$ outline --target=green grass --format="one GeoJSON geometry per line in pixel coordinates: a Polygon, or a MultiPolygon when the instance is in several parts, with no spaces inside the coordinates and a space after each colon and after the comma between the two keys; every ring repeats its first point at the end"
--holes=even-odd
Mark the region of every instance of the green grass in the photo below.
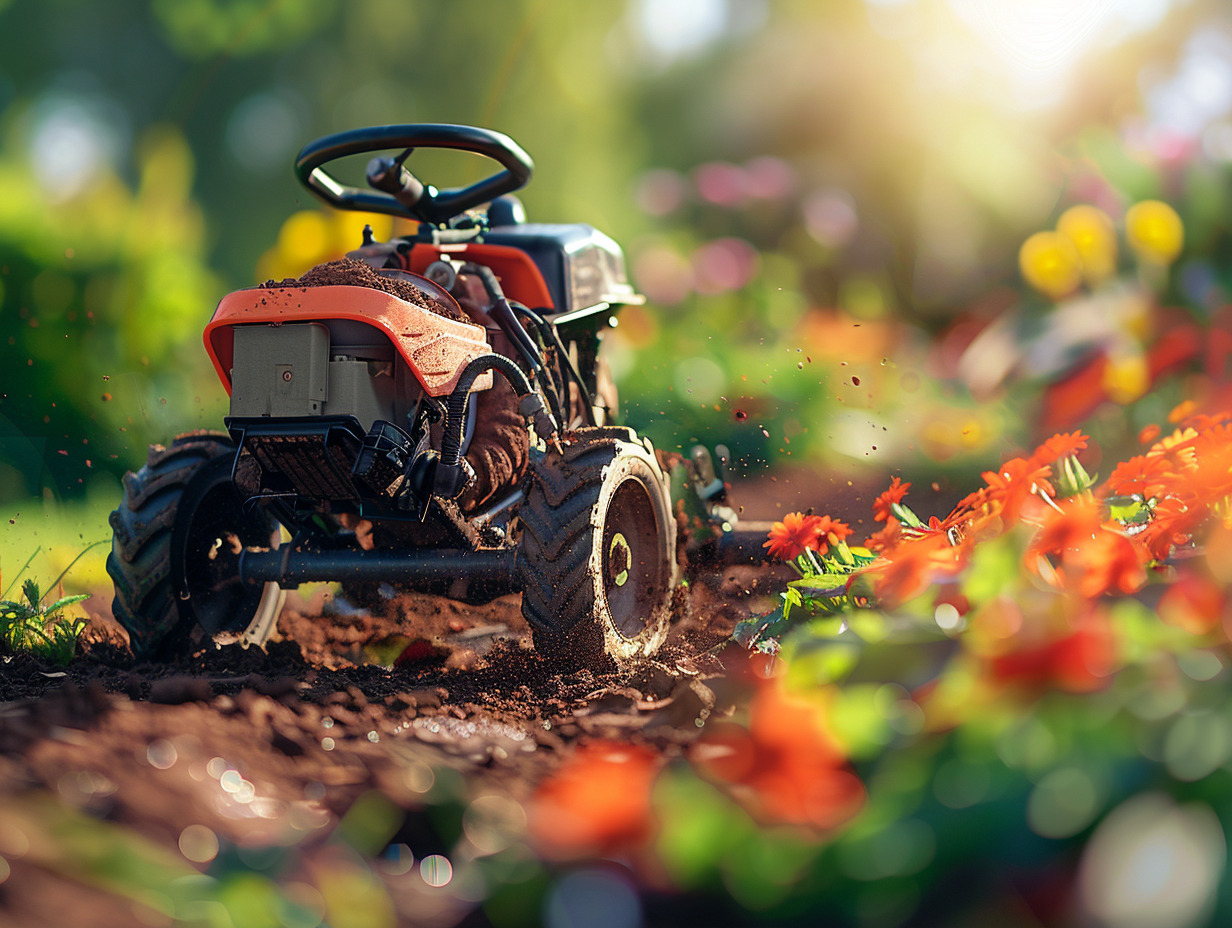
{"type": "Polygon", "coordinates": [[[104,569],[110,535],[106,514],[115,504],[101,494],[69,504],[35,498],[0,509],[0,524],[7,523],[0,538],[0,650],[26,650],[57,664],[67,664],[76,653],[78,639],[88,622],[77,605],[96,594],[109,595],[110,581],[104,569]],[[55,577],[50,583],[42,584],[36,577],[55,577]]]}

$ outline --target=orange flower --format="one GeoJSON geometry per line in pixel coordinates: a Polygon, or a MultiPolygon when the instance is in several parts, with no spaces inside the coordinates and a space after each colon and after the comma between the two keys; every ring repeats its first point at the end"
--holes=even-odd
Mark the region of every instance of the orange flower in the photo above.
{"type": "Polygon", "coordinates": [[[653,831],[650,795],[660,764],[654,753],[641,746],[614,742],[597,742],[583,746],[537,789],[528,808],[528,823],[531,834],[549,855],[565,857],[615,853],[637,846],[649,838],[653,831]]]}
{"type": "Polygon", "coordinates": [[[1186,399],[1177,405],[1169,412],[1167,417],[1169,422],[1173,424],[1178,423],[1187,418],[1197,411],[1197,403],[1192,399],[1186,399]]]}
{"type": "Polygon", "coordinates": [[[870,535],[863,545],[871,551],[885,551],[895,546],[902,537],[901,526],[898,520],[891,516],[884,527],[880,530],[870,535]]]}
{"type": "Polygon", "coordinates": [[[750,705],[748,729],[730,721],[711,725],[690,752],[690,759],[705,777],[728,788],[733,796],[756,818],[768,824],[793,824],[828,830],[853,818],[867,798],[863,784],[847,766],[843,752],[827,728],[824,707],[788,693],[781,677],[758,681],[750,705]]]}
{"type": "Polygon", "coordinates": [[[852,529],[844,523],[829,517],[795,512],[787,514],[781,522],[774,523],[763,546],[771,555],[786,561],[794,560],[808,549],[824,555],[831,545],[837,544],[852,534],[852,529]]]}
{"type": "Polygon", "coordinates": [[[818,531],[821,520],[818,516],[795,512],[785,515],[783,521],[774,523],[763,546],[768,550],[770,555],[786,561],[791,561],[803,554],[805,550],[818,550],[818,531]]]}
{"type": "Polygon", "coordinates": [[[1175,469],[1190,470],[1196,466],[1196,453],[1193,446],[1198,434],[1194,428],[1176,429],[1170,436],[1164,436],[1146,452],[1148,457],[1160,457],[1172,461],[1175,469]]]}
{"type": "Polygon", "coordinates": [[[984,472],[982,476],[988,485],[988,500],[999,500],[1002,505],[1002,517],[1007,526],[1016,523],[1028,501],[1035,492],[1043,492],[1055,497],[1055,490],[1047,478],[1051,475],[1051,466],[1042,465],[1030,459],[1014,458],[1005,462],[997,472],[984,472]]]}
{"type": "Polygon", "coordinates": [[[952,540],[956,530],[959,541],[969,544],[981,537],[1000,534],[1006,528],[1006,523],[1001,519],[1004,509],[1004,501],[996,496],[988,487],[978,489],[960,501],[942,523],[947,530],[952,540]]]}
{"type": "Polygon", "coordinates": [[[1210,516],[1209,509],[1193,501],[1187,502],[1177,497],[1169,496],[1158,503],[1153,510],[1151,519],[1135,539],[1149,551],[1151,557],[1157,560],[1163,560],[1170,556],[1174,547],[1186,544],[1195,532],[1210,516]]]}
{"type": "Polygon", "coordinates": [[[1114,590],[1131,594],[1146,582],[1145,564],[1150,557],[1140,542],[1108,527],[1103,523],[1097,503],[1091,500],[1075,499],[1067,502],[1062,512],[1054,512],[1033,540],[1027,552],[1027,567],[1037,573],[1042,573],[1041,558],[1050,565],[1056,557],[1055,573],[1062,586],[1086,597],[1095,597],[1114,590]]]}
{"type": "Polygon", "coordinates": [[[843,522],[835,520],[828,516],[818,516],[816,524],[816,534],[819,553],[825,555],[831,545],[837,545],[853,533],[851,528],[843,522]]]}
{"type": "Polygon", "coordinates": [[[873,578],[875,594],[879,603],[889,609],[919,595],[936,582],[955,576],[966,564],[967,548],[953,546],[944,532],[937,532],[901,544],[877,563],[864,571],[873,578]]]}
{"type": "Polygon", "coordinates": [[[1038,465],[1049,464],[1068,457],[1073,456],[1087,447],[1090,438],[1079,431],[1075,431],[1071,433],[1057,433],[1048,439],[1035,450],[1030,460],[1038,465]]]}
{"type": "Polygon", "coordinates": [[[900,504],[904,498],[911,484],[901,482],[899,477],[893,477],[889,487],[873,501],[874,521],[886,521],[895,517],[891,508],[896,504],[900,504]]]}
{"type": "Polygon", "coordinates": [[[1160,456],[1142,456],[1133,457],[1119,464],[1115,467],[1106,484],[1115,494],[1123,496],[1137,495],[1149,500],[1162,495],[1173,476],[1169,462],[1160,456]]]}
{"type": "Polygon", "coordinates": [[[1195,455],[1193,469],[1185,473],[1183,482],[1186,488],[1209,505],[1216,503],[1232,494],[1232,425],[1218,424],[1199,434],[1192,442],[1191,448],[1195,455]]]}

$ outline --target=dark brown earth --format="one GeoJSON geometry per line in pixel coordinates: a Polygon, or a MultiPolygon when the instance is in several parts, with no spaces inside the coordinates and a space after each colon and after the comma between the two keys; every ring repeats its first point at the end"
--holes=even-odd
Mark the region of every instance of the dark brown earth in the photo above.
{"type": "MultiPolygon", "coordinates": [[[[84,654],[63,670],[23,654],[4,657],[0,677],[0,855],[12,872],[0,885],[0,921],[7,925],[128,925],[134,917],[131,901],[95,890],[58,856],[52,836],[58,818],[77,809],[173,851],[191,826],[203,826],[228,848],[277,846],[297,837],[302,859],[316,861],[313,836],[326,837],[358,799],[374,790],[403,811],[422,808],[424,791],[442,772],[455,771],[470,796],[495,793],[522,803],[577,745],[597,740],[631,741],[670,758],[681,754],[713,711],[724,667],[710,650],[727,639],[737,621],[773,603],[764,569],[744,567],[697,579],[679,603],[671,637],[656,659],[635,668],[605,673],[557,670],[532,651],[516,594],[476,607],[429,595],[407,594],[386,602],[383,614],[344,614],[323,587],[306,600],[295,593],[280,618],[277,637],[263,650],[234,644],[205,648],[174,663],[134,663],[120,646],[124,634],[102,614],[95,616],[84,654]]],[[[446,912],[423,923],[454,924],[455,916],[446,912]]]]}
{"type": "Polygon", "coordinates": [[[283,289],[343,285],[367,287],[385,292],[413,304],[453,319],[470,322],[468,317],[457,308],[438,301],[424,293],[410,282],[399,277],[379,273],[368,264],[352,258],[342,258],[313,267],[299,278],[288,278],[280,281],[268,280],[260,285],[260,289],[283,289]]]}

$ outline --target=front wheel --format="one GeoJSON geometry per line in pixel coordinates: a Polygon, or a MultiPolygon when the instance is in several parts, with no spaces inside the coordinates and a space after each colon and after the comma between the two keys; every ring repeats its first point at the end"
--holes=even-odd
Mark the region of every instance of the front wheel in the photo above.
{"type": "Polygon", "coordinates": [[[106,565],[115,587],[113,615],[128,632],[134,656],[170,655],[184,646],[198,627],[209,637],[224,631],[244,632],[246,640],[262,645],[272,632],[285,595],[276,583],[248,586],[239,580],[238,554],[248,546],[277,547],[280,529],[262,508],[246,511],[230,477],[236,448],[226,435],[214,432],[199,432],[178,436],[168,447],[152,446],[145,467],[124,477],[124,501],[110,516],[114,542],[106,565]]]}
{"type": "Polygon", "coordinates": [[[676,581],[675,526],[669,502],[668,483],[649,446],[642,443],[630,429],[609,427],[576,429],[562,455],[546,454],[532,461],[530,488],[521,512],[522,533],[517,558],[518,581],[523,593],[522,612],[531,626],[537,650],[559,662],[597,666],[652,656],[666,638],[673,590],[676,581]]]}

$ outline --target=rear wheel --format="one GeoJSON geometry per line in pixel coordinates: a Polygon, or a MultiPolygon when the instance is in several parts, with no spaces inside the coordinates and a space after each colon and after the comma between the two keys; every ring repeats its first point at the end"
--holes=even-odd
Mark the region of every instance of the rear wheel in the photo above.
{"type": "Polygon", "coordinates": [[[675,579],[675,523],[670,510],[667,481],[651,450],[626,428],[586,428],[575,431],[563,455],[549,454],[532,462],[532,481],[520,515],[523,529],[517,559],[518,580],[523,592],[522,612],[531,626],[537,649],[558,662],[596,666],[651,656],[666,638],[675,579]]]}
{"type": "Polygon", "coordinates": [[[114,543],[106,564],[115,586],[113,614],[129,633],[132,650],[136,656],[168,655],[187,646],[197,628],[210,637],[223,631],[243,632],[248,641],[261,644],[271,635],[285,595],[276,584],[246,585],[239,580],[239,553],[247,546],[277,547],[279,532],[276,522],[261,508],[246,512],[230,478],[236,448],[226,436],[212,431],[180,435],[168,447],[152,446],[145,467],[124,477],[125,500],[110,516],[114,543]]]}

